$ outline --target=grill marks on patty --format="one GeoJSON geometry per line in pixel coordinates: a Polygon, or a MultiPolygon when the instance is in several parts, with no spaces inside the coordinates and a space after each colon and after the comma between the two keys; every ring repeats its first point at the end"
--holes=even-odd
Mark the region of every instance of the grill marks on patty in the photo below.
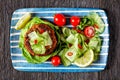
{"type": "Polygon", "coordinates": [[[38,56],[45,56],[52,53],[55,49],[57,44],[57,41],[54,30],[51,29],[48,25],[44,24],[36,24],[32,26],[27,32],[25,36],[24,43],[25,48],[27,49],[29,53],[33,56],[37,55],[38,56]],[[28,34],[34,31],[38,31],[40,34],[41,29],[45,30],[43,31],[48,31],[49,34],[52,41],[52,45],[45,46],[46,50],[47,51],[43,54],[35,54],[31,47],[31,46],[29,42],[30,38],[29,40],[28,34]]]}

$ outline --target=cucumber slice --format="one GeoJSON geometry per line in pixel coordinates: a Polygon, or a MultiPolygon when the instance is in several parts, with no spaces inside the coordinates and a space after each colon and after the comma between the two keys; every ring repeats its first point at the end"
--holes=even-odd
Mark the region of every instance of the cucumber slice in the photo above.
{"type": "Polygon", "coordinates": [[[52,40],[48,32],[48,31],[44,32],[42,35],[45,39],[47,41],[43,41],[45,42],[45,46],[50,45],[52,45],[52,40]]]}
{"type": "Polygon", "coordinates": [[[65,54],[65,56],[68,60],[72,62],[76,59],[77,55],[77,51],[73,45],[72,47],[68,49],[68,50],[65,54]]]}
{"type": "Polygon", "coordinates": [[[71,60],[70,62],[65,56],[65,52],[66,53],[68,49],[63,49],[59,54],[59,55],[61,58],[61,60],[64,66],[69,66],[71,64],[71,60]]]}

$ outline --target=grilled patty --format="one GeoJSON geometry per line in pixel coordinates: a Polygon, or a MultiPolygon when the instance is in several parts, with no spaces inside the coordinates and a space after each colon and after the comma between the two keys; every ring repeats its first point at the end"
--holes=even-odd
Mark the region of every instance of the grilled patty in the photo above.
{"type": "Polygon", "coordinates": [[[25,48],[27,49],[29,53],[33,56],[37,55],[38,56],[45,56],[52,53],[55,49],[57,44],[57,41],[54,30],[51,29],[50,26],[49,26],[45,24],[41,24],[43,23],[39,24],[36,24],[31,27],[27,32],[25,36],[24,43],[25,48]],[[29,42],[30,38],[29,40],[28,34],[34,31],[38,31],[40,34],[40,31],[41,29],[45,31],[49,31],[48,32],[52,41],[52,45],[45,46],[46,50],[47,51],[43,54],[35,54],[31,47],[30,43],[29,42]]]}

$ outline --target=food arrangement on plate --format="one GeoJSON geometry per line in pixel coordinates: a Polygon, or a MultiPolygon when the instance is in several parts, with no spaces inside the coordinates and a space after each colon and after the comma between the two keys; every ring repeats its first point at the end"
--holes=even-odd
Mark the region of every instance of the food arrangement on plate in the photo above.
{"type": "Polygon", "coordinates": [[[41,19],[39,16],[32,16],[32,13],[28,13],[24,14],[22,18],[17,22],[15,29],[17,30],[21,30],[21,33],[19,39],[19,47],[22,51],[23,56],[24,56],[29,63],[38,64],[38,63],[42,63],[46,61],[51,60],[53,66],[60,66],[58,65],[71,66],[69,65],[74,64],[77,66],[82,67],[86,67],[90,65],[92,63],[96,61],[99,57],[100,49],[101,51],[102,40],[99,35],[104,32],[105,26],[105,25],[101,18],[99,14],[95,12],[90,12],[88,15],[80,17],[81,16],[71,16],[68,22],[68,24],[72,25],[72,28],[67,27],[67,19],[65,15],[61,13],[57,13],[53,15],[54,17],[54,21],[52,22],[41,19]]]}

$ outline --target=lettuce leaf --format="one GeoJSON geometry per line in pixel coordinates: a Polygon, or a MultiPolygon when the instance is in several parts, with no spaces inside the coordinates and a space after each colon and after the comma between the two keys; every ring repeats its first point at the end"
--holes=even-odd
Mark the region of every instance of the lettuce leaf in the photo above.
{"type": "Polygon", "coordinates": [[[80,23],[80,26],[79,24],[77,28],[81,30],[85,30],[83,29],[87,26],[93,26],[97,25],[99,27],[94,29],[97,31],[95,32],[99,34],[103,32],[105,28],[105,25],[102,19],[98,13],[94,12],[90,12],[88,15],[83,17],[80,23]]]}
{"type": "MultiPolygon", "coordinates": [[[[37,24],[43,23],[48,25],[53,29],[54,29],[55,33],[56,32],[56,28],[54,28],[54,26],[52,23],[44,21],[37,17],[35,17],[30,21],[26,24],[26,25],[21,31],[20,37],[19,40],[19,48],[21,48],[23,56],[25,57],[28,62],[33,63],[40,63],[44,62],[50,58],[51,57],[57,54],[59,51],[58,49],[61,49],[58,47],[59,45],[59,43],[57,43],[57,49],[51,54],[46,56],[31,56],[30,54],[24,46],[24,37],[26,33],[32,26],[32,25],[37,24]]],[[[57,38],[59,35],[57,32],[57,34],[57,38]]],[[[60,38],[58,38],[58,39],[59,39],[60,38]]]]}
{"type": "Polygon", "coordinates": [[[98,58],[101,48],[102,42],[100,38],[101,37],[96,36],[94,37],[91,39],[90,38],[90,42],[88,44],[89,48],[91,48],[94,52],[94,60],[95,62],[98,58]]]}
{"type": "Polygon", "coordinates": [[[78,25],[78,29],[83,30],[85,30],[83,29],[87,26],[93,26],[95,22],[94,21],[93,19],[87,16],[86,16],[84,17],[83,17],[81,21],[79,27],[78,25]]]}
{"type": "Polygon", "coordinates": [[[91,12],[87,17],[92,19],[98,27],[99,28],[94,28],[96,29],[96,33],[102,33],[104,31],[105,27],[105,25],[103,21],[100,16],[101,15],[99,15],[95,12],[91,12]]]}

